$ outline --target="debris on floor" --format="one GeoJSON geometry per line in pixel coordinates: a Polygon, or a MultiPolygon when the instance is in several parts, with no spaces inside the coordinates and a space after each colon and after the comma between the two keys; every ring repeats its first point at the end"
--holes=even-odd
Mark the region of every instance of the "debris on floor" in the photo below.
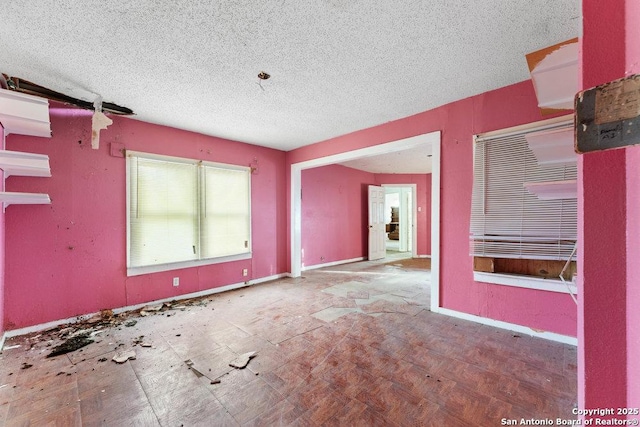
{"type": "Polygon", "coordinates": [[[144,335],[140,335],[140,336],[134,339],[133,342],[133,346],[139,345],[142,347],[148,347],[146,348],[152,347],[152,343],[147,340],[143,339],[146,337],[144,335]]]}
{"type": "Polygon", "coordinates": [[[90,344],[95,341],[89,337],[89,333],[85,332],[80,334],[72,336],[62,343],[54,347],[50,353],[45,357],[49,358],[68,353],[74,351],[90,344]]]}
{"type": "Polygon", "coordinates": [[[22,367],[21,365],[21,369],[27,369],[32,367],[33,365],[26,362],[23,362],[22,367]]]}
{"type": "Polygon", "coordinates": [[[6,346],[1,350],[5,351],[4,350],[16,349],[21,347],[21,345],[20,344],[16,344],[18,345],[6,346]]]}
{"type": "Polygon", "coordinates": [[[112,359],[115,362],[119,364],[125,363],[128,360],[134,360],[136,359],[136,355],[135,351],[131,350],[127,350],[129,351],[125,351],[117,353],[116,353],[112,359]]]}
{"type": "MultiPolygon", "coordinates": [[[[209,380],[211,384],[216,384],[221,383],[220,378],[228,373],[228,372],[221,375],[215,378],[211,378],[210,374],[206,375],[201,367],[196,367],[194,362],[190,359],[189,359],[185,361],[185,363],[190,370],[195,374],[197,378],[205,377],[209,380]]],[[[209,371],[211,370],[210,368],[209,371]]]]}
{"type": "Polygon", "coordinates": [[[145,306],[141,309],[140,310],[140,315],[143,316],[148,316],[150,313],[155,312],[161,311],[164,305],[164,303],[159,303],[161,304],[149,305],[145,306]]]}
{"type": "Polygon", "coordinates": [[[235,359],[229,363],[229,366],[233,367],[237,369],[243,369],[248,365],[249,361],[257,355],[257,351],[251,351],[253,352],[248,352],[240,355],[235,359]]]}
{"type": "Polygon", "coordinates": [[[199,378],[205,376],[201,371],[194,366],[194,362],[190,359],[186,359],[185,363],[190,370],[199,378]]]}
{"type": "MultiPolygon", "coordinates": [[[[24,341],[20,344],[11,345],[11,340],[7,341],[6,345],[1,351],[16,349],[22,347],[27,351],[31,349],[47,347],[52,349],[46,357],[53,357],[72,352],[94,342],[101,342],[96,336],[106,331],[108,336],[109,328],[121,326],[131,327],[140,322],[140,317],[154,314],[173,315],[178,315],[180,311],[189,310],[190,307],[205,307],[215,299],[209,296],[146,305],[141,309],[116,314],[112,309],[104,309],[90,316],[78,316],[74,322],[60,325],[19,338],[24,341]]],[[[143,341],[141,339],[137,342],[140,346],[153,348],[153,344],[149,341],[143,341]]],[[[126,344],[118,343],[118,347],[126,344]]]]}

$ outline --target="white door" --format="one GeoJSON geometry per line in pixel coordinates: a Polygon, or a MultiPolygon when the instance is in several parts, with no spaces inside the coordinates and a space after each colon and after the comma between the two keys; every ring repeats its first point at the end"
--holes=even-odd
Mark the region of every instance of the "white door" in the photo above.
{"type": "Polygon", "coordinates": [[[368,223],[369,236],[368,245],[368,260],[383,259],[386,255],[385,240],[384,208],[385,204],[385,191],[383,187],[369,185],[368,188],[368,204],[369,208],[368,223]]]}

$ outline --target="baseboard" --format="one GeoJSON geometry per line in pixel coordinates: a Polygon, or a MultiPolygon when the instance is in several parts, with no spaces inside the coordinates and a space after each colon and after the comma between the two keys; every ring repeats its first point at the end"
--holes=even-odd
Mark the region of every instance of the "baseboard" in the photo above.
{"type": "MultiPolygon", "coordinates": [[[[283,273],[243,282],[205,290],[147,302],[113,309],[113,314],[118,314],[139,309],[145,306],[174,301],[178,301],[205,296],[250,286],[286,277],[290,277],[288,273],[283,273]]],[[[65,324],[79,323],[92,317],[100,312],[96,312],[40,324],[23,328],[5,331],[0,342],[0,352],[4,347],[5,339],[50,329],[65,324]]]]}
{"type": "Polygon", "coordinates": [[[516,332],[523,334],[541,338],[561,343],[577,346],[577,338],[563,335],[551,332],[542,331],[538,331],[528,327],[488,318],[478,316],[445,308],[438,308],[436,313],[442,314],[482,324],[516,332]]]}
{"type": "Polygon", "coordinates": [[[326,263],[309,266],[304,266],[300,269],[303,271],[307,271],[310,270],[339,265],[351,263],[356,262],[363,261],[367,258],[363,257],[357,257],[359,258],[354,258],[346,260],[343,260],[326,263]]]}
{"type": "Polygon", "coordinates": [[[432,255],[418,255],[414,258],[429,258],[430,260],[431,256],[432,255]]]}

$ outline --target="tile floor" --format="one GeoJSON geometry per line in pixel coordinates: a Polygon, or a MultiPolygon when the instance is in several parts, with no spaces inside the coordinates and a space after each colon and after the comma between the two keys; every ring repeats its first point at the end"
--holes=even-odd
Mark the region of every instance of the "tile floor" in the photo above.
{"type": "Polygon", "coordinates": [[[145,317],[129,316],[138,322],[132,327],[110,327],[95,335],[95,343],[68,354],[45,359],[56,342],[48,342],[46,334],[9,340],[0,356],[0,425],[115,426],[275,425],[380,426],[386,425],[499,426],[502,418],[569,418],[576,401],[576,348],[431,313],[429,307],[429,272],[414,261],[406,266],[388,259],[386,263],[364,262],[306,272],[303,278],[285,279],[204,298],[201,305],[177,307],[145,317]],[[245,369],[239,370],[227,366],[238,354],[250,351],[258,352],[245,369]],[[115,352],[133,348],[137,358],[118,365],[110,360],[115,352]],[[190,359],[198,373],[184,363],[190,359]]]}

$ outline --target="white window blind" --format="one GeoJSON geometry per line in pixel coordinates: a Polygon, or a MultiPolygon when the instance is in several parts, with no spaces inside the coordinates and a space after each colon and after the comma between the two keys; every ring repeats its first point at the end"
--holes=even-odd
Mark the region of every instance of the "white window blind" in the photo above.
{"type": "Polygon", "coordinates": [[[128,202],[128,271],[130,275],[210,263],[245,258],[250,254],[250,173],[248,168],[131,152],[127,154],[128,202]],[[144,268],[139,273],[135,268],[144,268]]]}
{"type": "Polygon", "coordinates": [[[204,200],[202,206],[201,222],[202,226],[202,249],[203,257],[208,258],[225,256],[247,252],[250,230],[249,192],[249,175],[246,171],[204,166],[203,171],[203,188],[204,200]]]}
{"type": "MultiPolygon", "coordinates": [[[[577,199],[542,200],[525,188],[525,184],[547,182],[565,182],[577,179],[576,164],[539,165],[525,138],[525,133],[539,131],[539,127],[527,130],[486,137],[478,136],[475,141],[474,160],[474,175],[470,235],[470,252],[472,256],[485,257],[523,259],[568,260],[577,238],[577,199]]],[[[562,123],[557,128],[570,127],[573,123],[562,123]]]]}
{"type": "Polygon", "coordinates": [[[191,164],[177,163],[134,157],[130,161],[131,177],[130,229],[131,230],[130,265],[141,266],[185,261],[197,259],[196,247],[198,242],[197,225],[198,220],[197,201],[197,165],[191,164]]]}

